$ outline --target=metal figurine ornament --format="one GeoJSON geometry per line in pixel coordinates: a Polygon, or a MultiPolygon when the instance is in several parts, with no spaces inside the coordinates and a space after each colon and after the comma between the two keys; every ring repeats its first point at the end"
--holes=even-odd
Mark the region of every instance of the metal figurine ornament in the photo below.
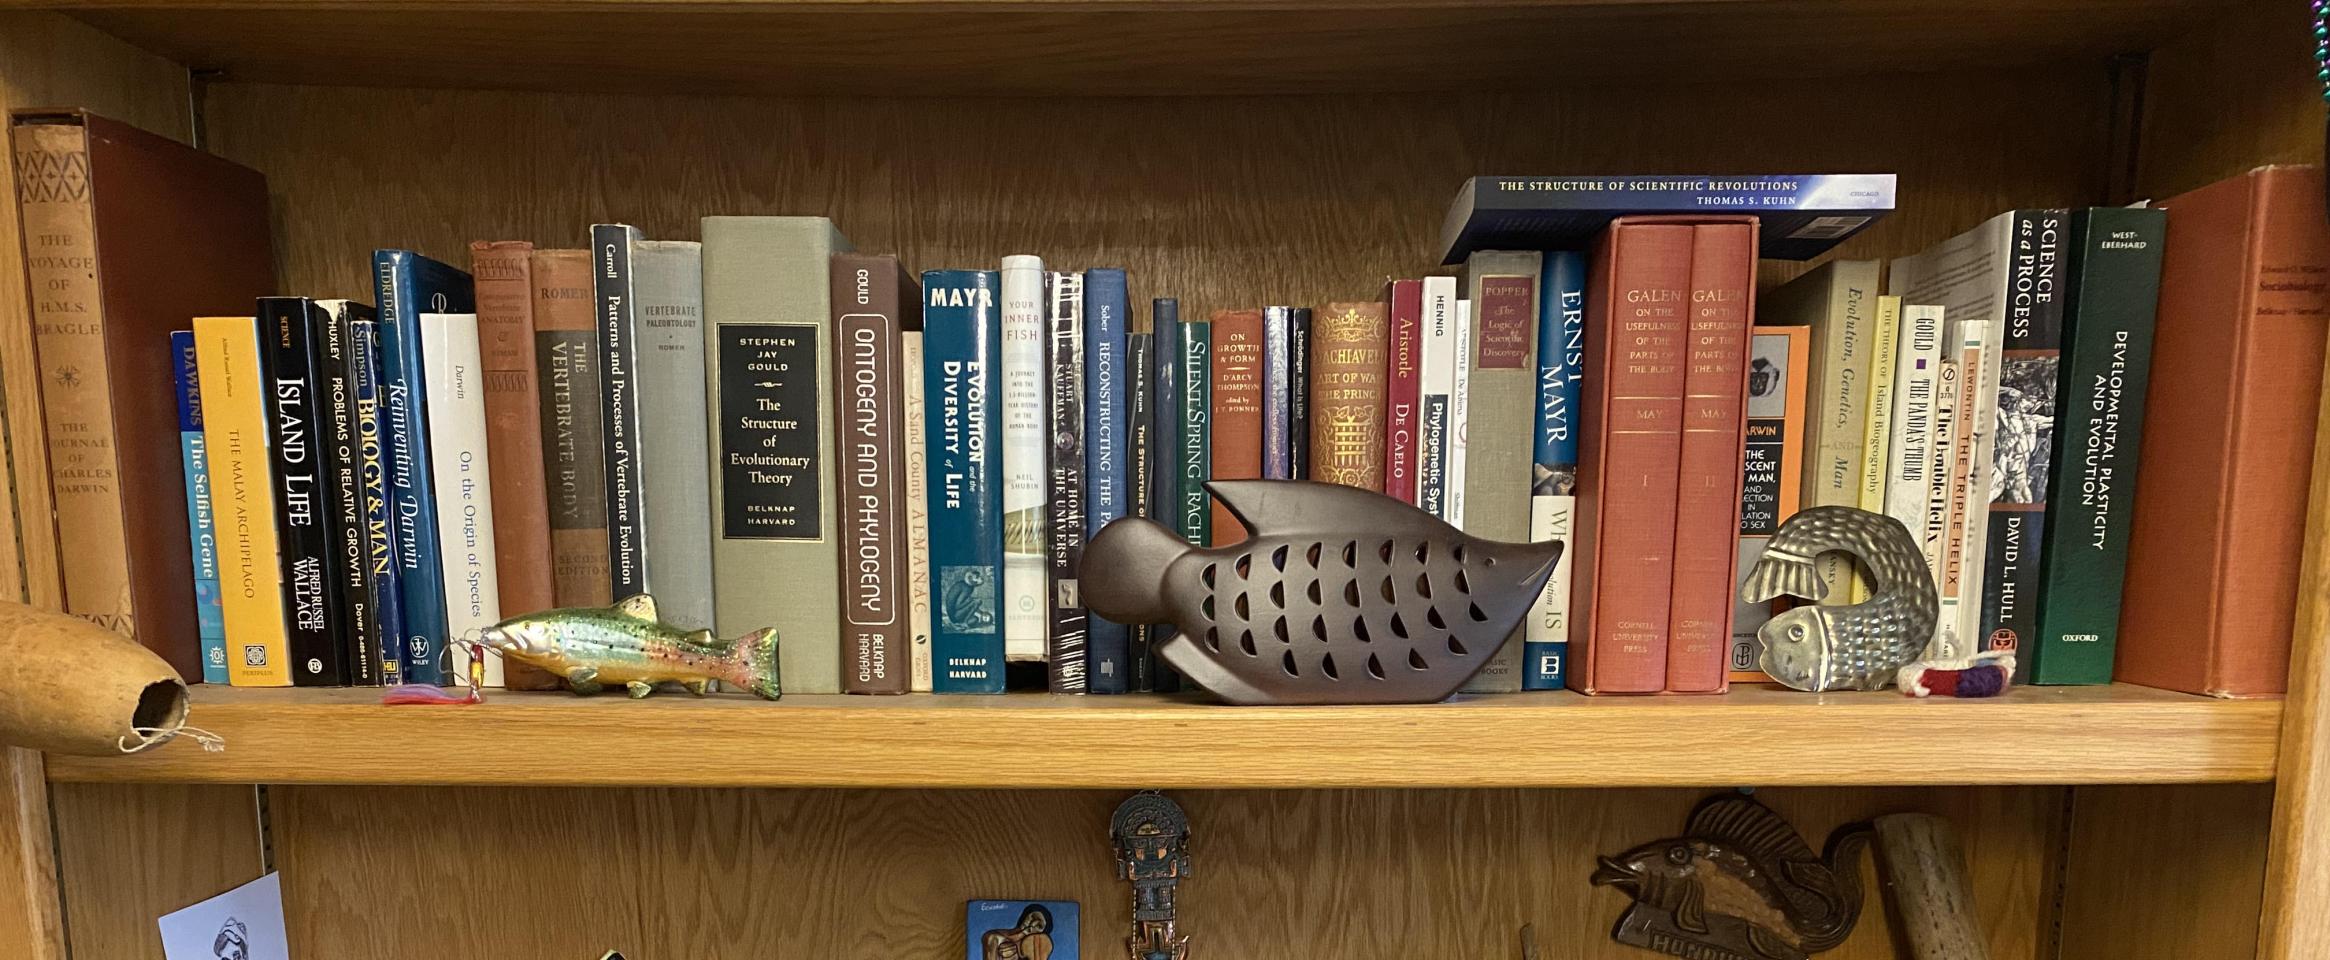
{"type": "Polygon", "coordinates": [[[1159,793],[1145,792],[1125,800],[1113,814],[1111,828],[1118,875],[1133,885],[1133,927],[1127,942],[1129,960],[1186,960],[1189,951],[1187,937],[1177,933],[1175,925],[1175,893],[1178,882],[1190,872],[1188,817],[1175,802],[1159,793]]]}
{"type": "Polygon", "coordinates": [[[1858,859],[1873,834],[1867,825],[1844,826],[1830,836],[1825,857],[1815,854],[1794,828],[1767,807],[1743,795],[1723,795],[1705,801],[1691,814],[1683,836],[1653,842],[1601,860],[1591,883],[1615,888],[1634,899],[1611,934],[1617,942],[1694,960],[1802,960],[1843,943],[1858,921],[1863,902],[1858,859]]]}
{"type": "Polygon", "coordinates": [[[1438,701],[1454,693],[1504,645],[1561,557],[1561,543],[1511,544],[1477,539],[1410,505],[1379,494],[1339,485],[1302,481],[1213,481],[1205,486],[1253,535],[1227,548],[1198,549],[1153,520],[1126,518],[1108,524],[1085,548],[1080,585],[1091,612],[1121,624],[1172,622],[1179,632],[1156,648],[1158,656],[1192,682],[1234,704],[1408,703],[1438,701]]]}

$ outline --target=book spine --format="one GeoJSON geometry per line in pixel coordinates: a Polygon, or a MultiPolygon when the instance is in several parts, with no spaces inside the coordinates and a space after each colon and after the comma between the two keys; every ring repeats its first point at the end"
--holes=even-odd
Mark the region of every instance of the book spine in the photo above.
{"type": "MultiPolygon", "coordinates": [[[[1127,512],[1127,472],[1125,394],[1127,377],[1124,352],[1129,300],[1125,271],[1113,268],[1094,268],[1085,273],[1085,391],[1084,416],[1086,489],[1083,534],[1088,539],[1127,512]]],[[[1086,678],[1089,692],[1104,694],[1126,693],[1130,642],[1128,626],[1089,616],[1086,678]]]]}
{"type": "Polygon", "coordinates": [[[542,469],[547,492],[553,604],[561,608],[606,606],[613,601],[609,574],[605,460],[602,413],[606,396],[601,386],[591,252],[582,250],[535,251],[530,269],[534,292],[534,361],[538,374],[542,469]]]}
{"type": "Polygon", "coordinates": [[[1420,284],[1421,337],[1416,466],[1417,507],[1443,520],[1448,520],[1447,456],[1449,451],[1449,415],[1458,362],[1457,339],[1461,326],[1457,316],[1454,277],[1426,277],[1420,284]]]}
{"type": "Polygon", "coordinates": [[[1614,223],[1597,248],[1588,306],[1581,413],[1578,515],[1572,534],[1579,547],[1572,587],[1574,684],[1589,693],[1656,693],[1664,689],[1680,450],[1679,425],[1684,384],[1683,349],[1692,276],[1693,229],[1682,224],[1614,223]]]}
{"type": "Polygon", "coordinates": [[[226,642],[219,583],[218,547],[209,485],[210,475],[202,417],[199,370],[193,331],[175,331],[171,336],[176,395],[178,402],[181,456],[186,492],[198,634],[202,645],[202,683],[229,683],[226,642]]]}
{"type": "Polygon", "coordinates": [[[839,254],[830,260],[834,385],[835,483],[842,505],[841,549],[836,552],[844,643],[843,692],[859,694],[899,694],[909,691],[908,616],[901,604],[905,547],[901,501],[904,497],[900,418],[901,270],[895,258],[839,254]]]}
{"type": "Polygon", "coordinates": [[[348,682],[357,686],[379,686],[383,680],[376,655],[380,634],[375,588],[370,572],[360,474],[362,458],[358,433],[356,385],[360,372],[355,326],[359,312],[369,316],[370,309],[347,301],[333,301],[317,329],[320,351],[316,400],[324,422],[317,436],[322,456],[322,493],[330,508],[326,521],[331,554],[328,566],[343,617],[337,640],[343,649],[348,682]]]}
{"type": "MultiPolygon", "coordinates": [[[[1156,405],[1157,384],[1152,374],[1157,370],[1155,336],[1153,330],[1135,330],[1127,334],[1125,356],[1127,464],[1126,473],[1127,515],[1140,518],[1158,520],[1158,492],[1153,485],[1158,469],[1156,405]]],[[[1153,625],[1130,625],[1127,632],[1126,692],[1145,693],[1155,689],[1151,661],[1154,636],[1153,625]]]]}
{"type": "Polygon", "coordinates": [[[1001,618],[1003,554],[1001,466],[994,446],[1001,428],[993,399],[1001,388],[997,364],[1001,334],[995,299],[1000,280],[997,272],[946,270],[923,273],[926,391],[931,406],[926,443],[931,463],[930,517],[933,582],[933,687],[939,693],[1000,693],[1004,688],[1004,654],[1001,618]]]}
{"type": "MultiPolygon", "coordinates": [[[[441,578],[448,601],[448,632],[454,638],[470,637],[501,620],[491,476],[486,433],[484,370],[480,354],[478,323],[475,314],[424,314],[420,316],[429,388],[429,436],[439,497],[439,540],[443,546],[441,578]]],[[[456,643],[450,650],[455,681],[498,686],[505,682],[499,656],[486,656],[482,665],[472,665],[469,645],[456,643]]]]}
{"type": "MultiPolygon", "coordinates": [[[[1955,322],[1945,326],[1940,359],[1935,378],[1933,414],[1926,450],[1925,484],[1919,525],[1915,529],[1927,563],[1938,589],[1942,582],[1947,555],[1947,532],[1952,474],[1952,453],[1958,437],[1958,420],[1965,370],[1959,348],[1960,325],[1955,322]]],[[[1954,633],[1946,616],[1939,623],[1937,634],[1954,633]]]]}
{"type": "MultiPolygon", "coordinates": [[[[1201,431],[1191,431],[1186,401],[1189,385],[1184,378],[1184,363],[1189,349],[1189,326],[1181,321],[1178,301],[1172,297],[1152,300],[1151,325],[1156,336],[1155,377],[1156,452],[1151,495],[1155,519],[1188,539],[1192,527],[1185,520],[1201,524],[1207,515],[1202,487],[1193,485],[1195,509],[1186,509],[1184,476],[1187,459],[1193,455],[1202,460],[1208,448],[1201,431]]],[[[1155,651],[1177,631],[1171,624],[1153,624],[1146,629],[1150,654],[1146,668],[1149,679],[1147,691],[1169,692],[1178,688],[1178,675],[1156,659],[1155,651]]],[[[1203,546],[1203,537],[1188,540],[1203,546]]],[[[1207,412],[1200,406],[1199,418],[1207,412]]]]}
{"type": "Polygon", "coordinates": [[[1991,323],[1986,320],[1961,320],[1951,323],[1952,333],[1945,337],[1945,350],[1954,350],[1955,391],[1946,385],[1941,391],[1943,416],[1937,416],[1937,428],[1952,432],[1946,445],[1937,441],[1937,450],[1947,450],[1947,463],[1937,463],[1936,473],[1945,479],[1938,508],[1929,507],[1929,522],[1937,515],[1941,518],[1937,584],[1940,601],[1940,624],[1932,654],[1938,659],[1958,659],[1979,649],[1967,628],[1978,613],[1980,594],[1971,592],[1983,558],[1969,547],[1972,528],[1984,521],[1976,491],[1985,461],[1977,439],[1981,426],[1980,394],[1986,368],[1996,347],[1991,323]]]}
{"type": "Polygon", "coordinates": [[[1462,530],[1466,524],[1465,502],[1469,445],[1468,434],[1472,393],[1471,388],[1472,372],[1464,359],[1470,354],[1472,341],[1471,300],[1456,300],[1451,324],[1455,327],[1450,390],[1447,407],[1442,475],[1444,520],[1462,530]]]}
{"type": "Polygon", "coordinates": [[[415,257],[401,251],[378,251],[374,260],[383,364],[389,495],[394,515],[394,542],[403,626],[398,655],[405,682],[436,686],[445,683],[445,657],[448,640],[446,597],[441,583],[442,564],[426,405],[428,395],[419,316],[419,300],[415,257]]]}
{"type": "Polygon", "coordinates": [[[1039,660],[1047,656],[1046,535],[1047,448],[1045,375],[1048,364],[1044,263],[1039,257],[1019,255],[1003,259],[1001,274],[1001,464],[1003,473],[1004,547],[1004,642],[1008,659],[1039,660]]]}
{"type": "Polygon", "coordinates": [[[1938,306],[1904,304],[1897,337],[1890,439],[1887,446],[1887,485],[1883,511],[1902,525],[1923,550],[1937,395],[1943,356],[1941,350],[1944,311],[1938,306]]]}
{"type": "Polygon", "coordinates": [[[270,387],[268,413],[274,431],[269,442],[276,485],[276,520],[284,585],[283,600],[296,686],[340,686],[349,682],[342,638],[345,624],[330,568],[334,552],[326,520],[330,513],[318,444],[324,417],[315,396],[320,362],[316,335],[321,324],[311,321],[312,302],[305,299],[272,297],[259,300],[265,376],[270,387]]]}
{"type": "Polygon", "coordinates": [[[1050,574],[1049,637],[1046,645],[1048,689],[1057,694],[1081,694],[1089,688],[1089,613],[1080,600],[1078,577],[1085,534],[1086,444],[1088,440],[1085,411],[1084,274],[1052,273],[1045,282],[1049,352],[1049,445],[1050,519],[1047,548],[1050,574]]]}
{"type": "Polygon", "coordinates": [[[932,690],[932,611],[927,429],[924,378],[924,332],[916,329],[902,332],[899,362],[901,392],[903,399],[903,429],[901,438],[905,467],[905,497],[910,659],[909,682],[911,692],[924,693],[932,690]]]}
{"type": "Polygon", "coordinates": [[[268,388],[261,369],[260,336],[251,317],[206,317],[193,320],[198,373],[203,392],[203,423],[219,534],[222,619],[229,648],[228,681],[235,686],[288,686],[294,683],[282,602],[282,582],[269,451],[268,388]]]}
{"type": "MultiPolygon", "coordinates": [[[[1809,428],[1810,327],[1757,325],[1752,327],[1745,410],[1746,424],[1734,588],[1762,554],[1780,524],[1801,507],[1801,481],[1809,428]]],[[[1761,669],[1762,645],[1757,631],[1781,608],[1781,601],[1735,602],[1730,636],[1729,675],[1730,682],[1769,682],[1771,677],[1761,669]]]]}
{"type": "Polygon", "coordinates": [[[360,455],[359,490],[365,525],[365,562],[372,585],[378,623],[376,643],[370,655],[377,661],[383,685],[403,684],[405,675],[399,652],[405,632],[401,586],[398,575],[395,513],[388,486],[390,440],[384,406],[385,394],[380,326],[377,320],[357,320],[353,340],[357,354],[356,413],[360,455]]]}
{"type": "Polygon", "coordinates": [[[1317,427],[1310,438],[1313,479],[1378,492],[1386,472],[1383,421],[1386,408],[1387,320],[1384,302],[1328,303],[1315,321],[1315,336],[1311,343],[1312,397],[1317,427]]]}
{"type": "Polygon", "coordinates": [[[1896,373],[1899,366],[1900,336],[1903,326],[1901,297],[1879,297],[1872,331],[1871,376],[1861,454],[1862,479],[1858,499],[1859,509],[1884,514],[1888,486],[1888,467],[1893,434],[1893,420],[1897,406],[1896,393],[1900,379],[1896,373]]]}
{"type": "MultiPolygon", "coordinates": [[[[1314,311],[1306,306],[1290,309],[1288,326],[1289,414],[1288,445],[1290,466],[1289,476],[1295,479],[1313,479],[1316,466],[1313,458],[1314,364],[1313,360],[1314,328],[1314,311]]],[[[1376,489],[1371,479],[1368,489],[1376,489]]]]}
{"type": "Polygon", "coordinates": [[[1686,341],[1672,596],[1670,602],[1667,692],[1717,694],[1727,688],[1741,501],[1745,377],[1756,268],[1756,228],[1750,223],[1701,224],[1694,228],[1693,272],[1686,341]]]}
{"type": "Polygon", "coordinates": [[[2033,660],[2030,677],[2041,684],[2098,684],[2111,682],[2127,563],[2131,503],[2148,389],[2167,215],[2158,209],[2096,208],[2075,213],[2074,284],[2053,443],[2053,467],[2047,478],[2050,521],[2043,530],[2042,581],[2035,643],[2022,649],[2017,661],[2033,660]]]}
{"type": "MultiPolygon", "coordinates": [[[[831,387],[828,256],[816,256],[813,278],[796,268],[772,270],[775,294],[809,314],[792,323],[726,324],[714,332],[705,325],[702,244],[692,241],[637,241],[629,256],[634,364],[632,371],[640,541],[645,584],[663,622],[685,631],[716,627],[711,435],[716,402],[724,450],[753,452],[724,459],[722,534],[729,540],[780,541],[765,557],[766,568],[805,588],[793,609],[816,612],[827,638],[823,642],[796,641],[782,647],[780,671],[796,693],[839,693],[839,646],[830,632],[841,616],[835,575],[837,544],[831,420],[824,410],[831,387]],[[800,417],[767,418],[771,403],[800,417]],[[714,363],[720,364],[722,389],[711,391],[714,363]]],[[[732,637],[759,627],[726,630],[732,637]]]]}
{"type": "MultiPolygon", "coordinates": [[[[514,616],[555,607],[555,580],[543,462],[540,399],[536,362],[535,283],[532,275],[533,245],[522,241],[476,241],[470,245],[484,378],[488,452],[497,468],[493,471],[500,609],[514,616]]],[[[511,689],[556,689],[559,681],[548,672],[523,662],[505,664],[505,684],[511,689]]]]}
{"type": "Polygon", "coordinates": [[[1418,465],[1419,409],[1422,333],[1422,280],[1398,280],[1387,284],[1385,295],[1389,323],[1386,389],[1384,494],[1411,505],[1417,503],[1416,469],[1418,465]]]}
{"type": "Polygon", "coordinates": [[[593,275],[597,305],[600,381],[604,394],[602,412],[607,506],[610,595],[619,600],[648,592],[644,524],[645,507],[638,450],[640,426],[632,267],[632,247],[638,231],[623,225],[601,224],[592,226],[593,275]]]}
{"type": "Polygon", "coordinates": [[[1262,477],[1269,479],[1289,479],[1293,477],[1290,440],[1291,412],[1291,379],[1290,348],[1291,307],[1273,306],[1263,309],[1261,377],[1261,419],[1262,477]]]}
{"type": "MultiPolygon", "coordinates": [[[[1850,505],[1858,502],[1863,434],[1867,418],[1871,380],[1879,374],[1873,369],[1869,346],[1881,264],[1875,261],[1840,261],[1833,264],[1824,311],[1813,320],[1816,337],[1814,365],[1816,399],[1810,444],[1813,452],[1804,477],[1806,503],[1813,506],[1850,505]]],[[[1853,604],[1866,585],[1848,554],[1833,550],[1816,559],[1818,573],[1827,589],[1818,603],[1825,605],[1853,604]]]]}
{"type": "MultiPolygon", "coordinates": [[[[1465,283],[1471,294],[1463,396],[1458,401],[1462,426],[1456,435],[1465,454],[1459,462],[1461,530],[1487,539],[1508,542],[1525,540],[1529,533],[1537,387],[1539,289],[1542,279],[1543,253],[1533,251],[1478,251],[1468,258],[1465,283]]],[[[1488,694],[1520,691],[1526,621],[1515,626],[1505,641],[1464,689],[1488,694]]]]}
{"type": "Polygon", "coordinates": [[[1570,570],[1576,563],[1571,535],[1574,516],[1578,440],[1576,416],[1580,400],[1587,267],[1584,257],[1574,252],[1545,253],[1540,295],[1537,382],[1529,538],[1533,543],[1556,539],[1564,544],[1563,553],[1524,620],[1522,686],[1523,690],[1555,690],[1565,688],[1570,625],[1570,570]]]}
{"type": "Polygon", "coordinates": [[[1178,490],[1180,500],[1178,529],[1189,543],[1202,546],[1211,544],[1213,515],[1204,485],[1213,475],[1213,341],[1211,321],[1190,320],[1184,323],[1179,382],[1182,392],[1178,490]]]}
{"type": "MultiPolygon", "coordinates": [[[[1266,345],[1264,313],[1256,310],[1216,310],[1211,323],[1212,351],[1211,479],[1256,479],[1264,477],[1264,417],[1266,345]]],[[[1225,506],[1217,503],[1212,508],[1211,529],[1212,545],[1219,547],[1245,540],[1247,531],[1225,506]]]]}
{"type": "Polygon", "coordinates": [[[2069,211],[2044,209],[2018,213],[2003,328],[1993,332],[1998,340],[1995,389],[1988,394],[1989,415],[1984,419],[1990,456],[1976,463],[1987,468],[1987,488],[1978,504],[1988,513],[1983,528],[1970,531],[1981,571],[1977,590],[1967,600],[1980,605],[1967,636],[1972,648],[2026,651],[2016,662],[2016,682],[2028,682],[2036,658],[2026,653],[2036,638],[2033,628],[2045,594],[2041,572],[2048,509],[2045,489],[2055,466],[2051,431],[2060,414],[2056,404],[2064,336],[2065,237],[2069,211]]]}

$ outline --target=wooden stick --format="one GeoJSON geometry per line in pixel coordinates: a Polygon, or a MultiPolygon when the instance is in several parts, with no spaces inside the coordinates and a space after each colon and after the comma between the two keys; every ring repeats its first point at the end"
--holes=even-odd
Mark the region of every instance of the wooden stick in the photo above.
{"type": "Polygon", "coordinates": [[[1946,818],[1928,814],[1899,814],[1875,819],[1880,862],[1915,960],[1988,960],[1987,946],[1976,924],[1971,885],[1963,852],[1953,827],[1946,818]]]}

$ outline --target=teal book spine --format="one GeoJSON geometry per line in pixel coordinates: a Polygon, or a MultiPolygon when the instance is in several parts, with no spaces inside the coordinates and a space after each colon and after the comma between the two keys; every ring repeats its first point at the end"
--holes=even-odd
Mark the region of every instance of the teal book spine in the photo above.
{"type": "Polygon", "coordinates": [[[2072,214],[2066,339],[2051,439],[2054,469],[2048,484],[2035,644],[2025,644],[2031,679],[2040,684],[2102,684],[2110,682],[2115,653],[2156,314],[2167,214],[2160,209],[2092,208],[2072,214]]]}
{"type": "Polygon", "coordinates": [[[1204,546],[1211,541],[1211,520],[1210,499],[1203,486],[1211,479],[1211,437],[1210,433],[1211,393],[1210,321],[1190,321],[1182,324],[1180,427],[1178,460],[1180,467],[1178,530],[1193,545],[1204,546]]]}
{"type": "Polygon", "coordinates": [[[226,640],[218,574],[218,559],[213,510],[209,494],[209,470],[203,427],[193,331],[176,331],[171,334],[184,480],[187,499],[197,625],[201,645],[203,683],[228,684],[226,640]]]}
{"type": "Polygon", "coordinates": [[[1001,628],[1003,547],[999,393],[1001,385],[997,364],[1002,325],[996,303],[1000,277],[997,271],[934,270],[923,273],[928,498],[933,602],[933,691],[939,693],[1001,693],[1005,686],[1003,637],[1001,628]]]}

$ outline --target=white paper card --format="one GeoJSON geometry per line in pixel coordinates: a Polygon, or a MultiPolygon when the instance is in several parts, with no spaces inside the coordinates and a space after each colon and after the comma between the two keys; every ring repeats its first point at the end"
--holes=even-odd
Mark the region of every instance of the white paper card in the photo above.
{"type": "Polygon", "coordinates": [[[167,960],[289,960],[278,874],[272,873],[213,898],[161,917],[158,922],[167,960]]]}

